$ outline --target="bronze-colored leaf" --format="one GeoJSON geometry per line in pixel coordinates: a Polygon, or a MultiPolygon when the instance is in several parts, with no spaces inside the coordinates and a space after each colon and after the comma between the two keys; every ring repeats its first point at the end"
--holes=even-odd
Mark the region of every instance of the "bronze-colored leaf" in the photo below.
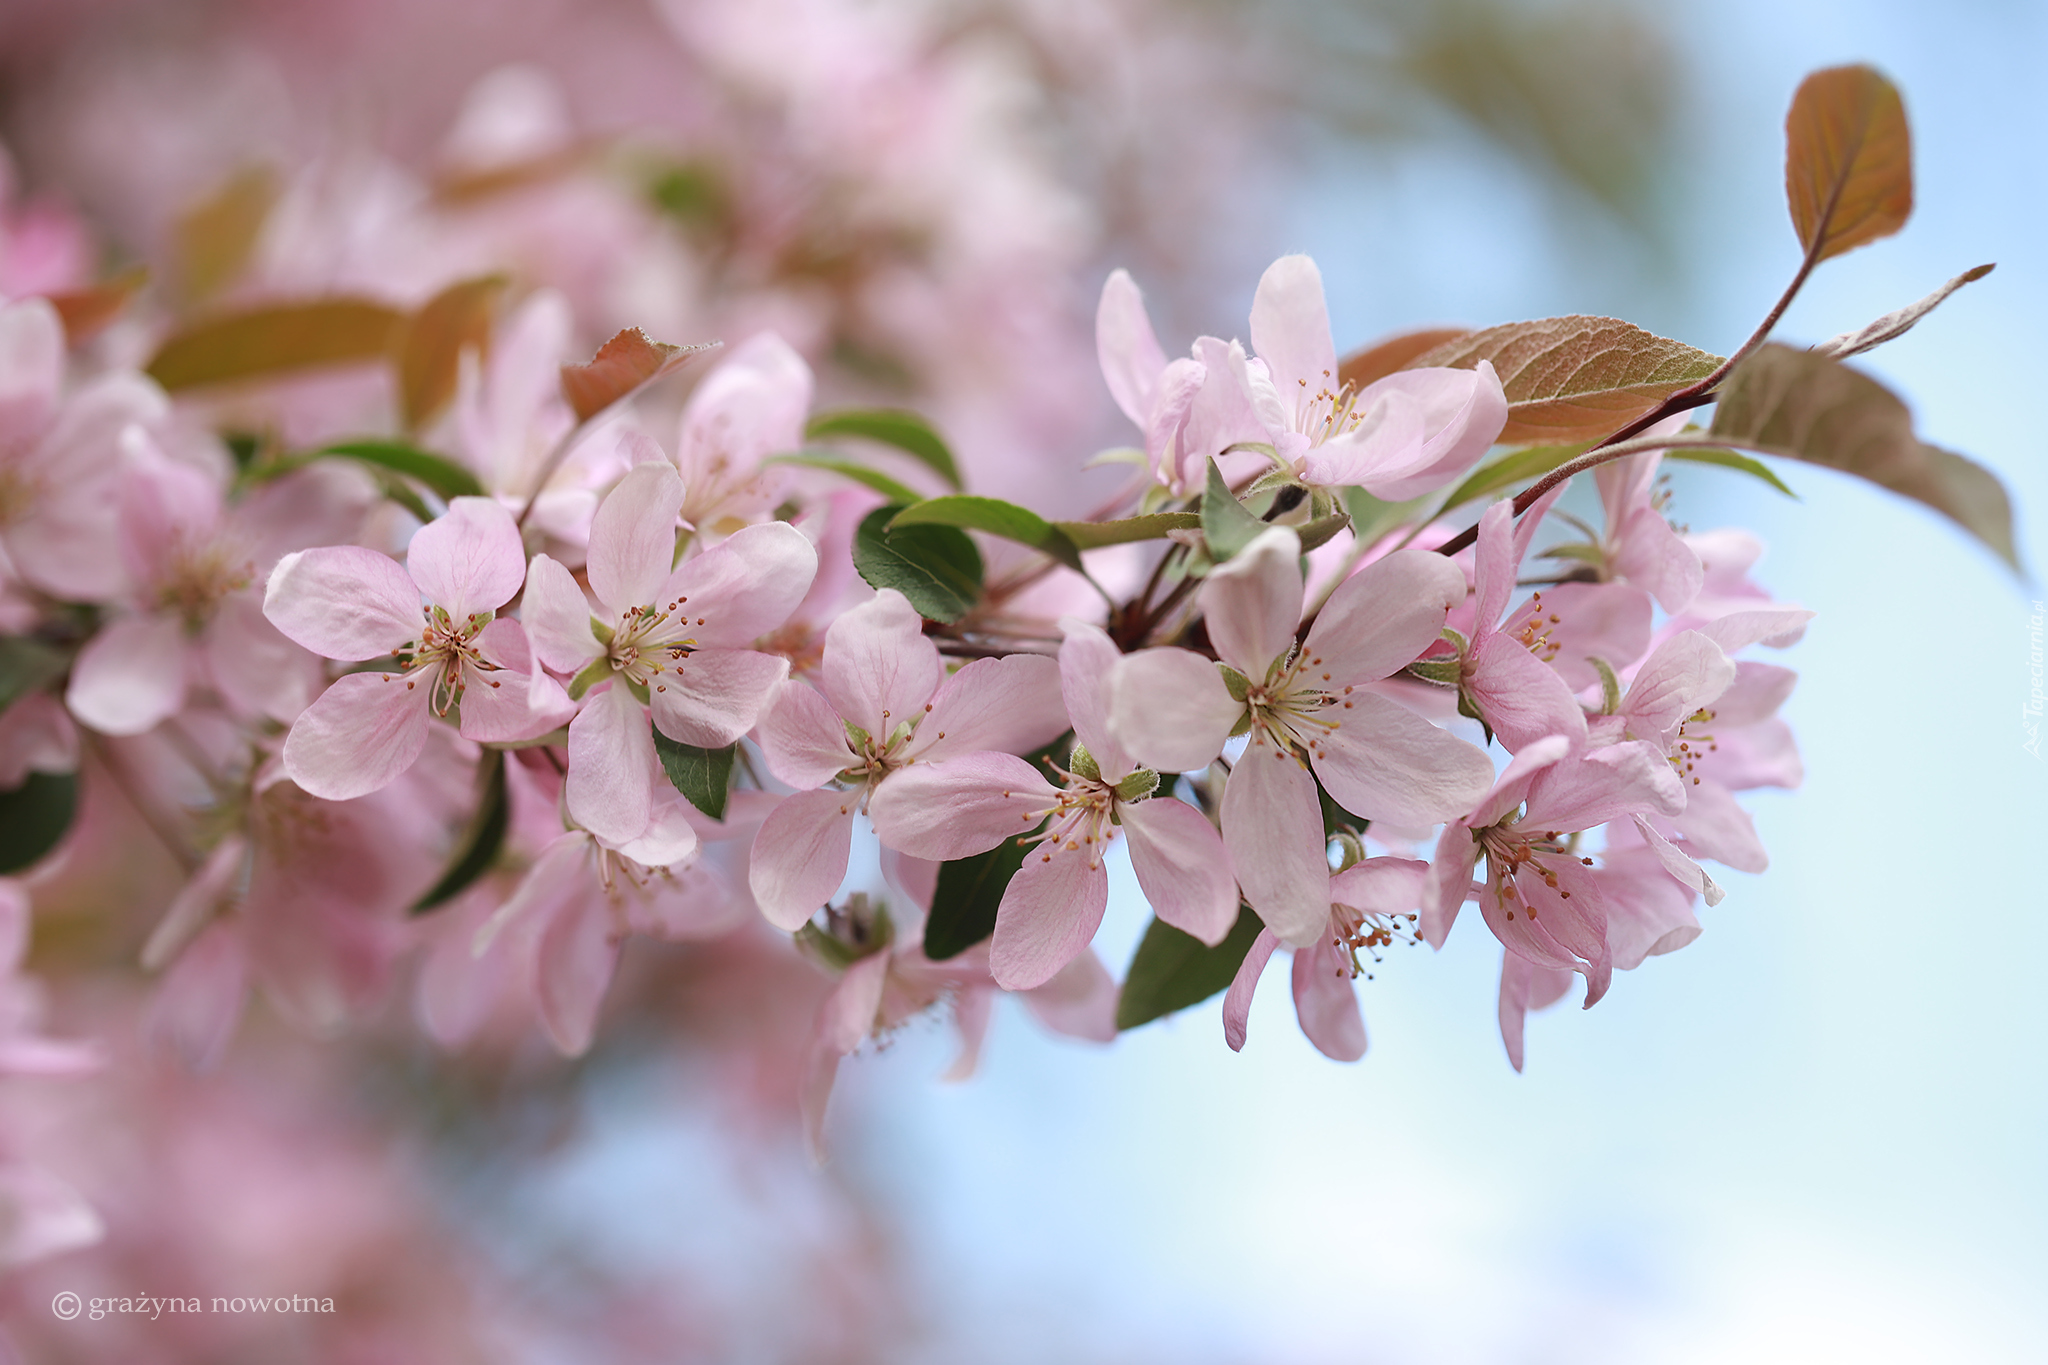
{"type": "Polygon", "coordinates": [[[148,270],[142,266],[135,266],[88,288],[49,295],[48,300],[62,320],[69,345],[76,346],[91,338],[111,323],[148,281],[148,270]]]}
{"type": "Polygon", "coordinates": [[[1509,403],[1509,419],[1499,439],[1504,444],[1540,443],[1561,444],[1600,438],[1647,412],[1670,395],[1712,374],[1722,358],[1611,318],[1577,315],[1501,325],[1471,334],[1419,355],[1401,368],[1443,367],[1475,368],[1482,358],[1493,363],[1509,403]]]}
{"type": "Polygon", "coordinates": [[[672,372],[719,342],[687,347],[654,342],[638,329],[625,329],[605,343],[590,363],[561,366],[562,391],[579,421],[585,421],[662,375],[672,372]]]}
{"type": "Polygon", "coordinates": [[[173,237],[178,283],[186,298],[201,302],[235,282],[248,263],[279,192],[278,175],[269,166],[255,165],[240,170],[207,198],[191,206],[174,222],[173,237]]]}
{"type": "Polygon", "coordinates": [[[394,356],[398,376],[402,413],[406,429],[417,430],[433,417],[455,396],[461,351],[473,348],[481,359],[487,354],[497,303],[508,281],[504,275],[493,275],[451,284],[421,306],[405,326],[394,356]]]}
{"type": "Polygon", "coordinates": [[[1768,344],[1738,365],[1722,390],[1710,434],[1736,444],[1854,474],[1945,514],[2018,570],[2009,499],[1995,475],[1966,459],[1917,440],[1907,406],[1877,381],[1826,356],[1768,344]]]}
{"type": "Polygon", "coordinates": [[[1434,328],[1400,334],[1349,355],[1340,362],[1339,382],[1355,392],[1405,367],[1424,354],[1468,335],[1470,328],[1434,328]]]}
{"type": "Polygon", "coordinates": [[[1995,263],[1975,267],[1951,279],[1938,289],[1912,304],[1888,313],[1859,329],[1839,335],[1811,348],[1817,353],[1838,359],[1846,359],[1903,335],[1962,286],[1982,278],[1995,269],[1995,263]]]}
{"type": "Polygon", "coordinates": [[[1786,189],[1792,220],[1802,245],[1814,261],[1823,260],[1898,231],[1911,215],[1913,196],[1910,132],[1899,93],[1889,80],[1869,66],[1855,65],[1822,70],[1809,75],[1796,92],[1787,119],[1786,189]]]}
{"type": "Polygon", "coordinates": [[[575,143],[521,159],[475,168],[456,168],[437,176],[433,185],[434,197],[451,207],[461,208],[504,194],[547,183],[584,167],[603,146],[598,141],[575,143]]]}
{"type": "Polygon", "coordinates": [[[146,368],[153,377],[168,390],[272,376],[292,371],[385,359],[407,322],[406,315],[382,303],[362,298],[335,297],[297,303],[268,306],[215,317],[192,325],[166,338],[146,368]]]}

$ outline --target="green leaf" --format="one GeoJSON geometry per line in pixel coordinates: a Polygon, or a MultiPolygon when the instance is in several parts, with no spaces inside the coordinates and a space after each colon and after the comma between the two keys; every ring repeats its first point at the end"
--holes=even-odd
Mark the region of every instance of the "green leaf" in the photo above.
{"type": "Polygon", "coordinates": [[[852,549],[853,563],[863,579],[876,589],[891,588],[903,594],[925,618],[949,623],[958,620],[981,598],[983,567],[978,549],[962,530],[945,525],[915,525],[891,532],[888,525],[904,508],[890,503],[870,513],[857,529],[852,549]]]}
{"type": "Polygon", "coordinates": [[[1201,504],[1201,523],[1210,558],[1217,563],[1225,561],[1241,551],[1268,528],[1242,504],[1232,492],[1212,460],[1207,467],[1207,481],[1201,504]]]}
{"type": "Polygon", "coordinates": [[[998,499],[968,495],[951,495],[913,503],[892,520],[889,530],[912,525],[944,525],[980,531],[1021,543],[1077,570],[1080,566],[1078,550],[1058,528],[1027,508],[998,499]]]}
{"type": "Polygon", "coordinates": [[[1343,489],[1344,503],[1350,514],[1355,538],[1360,545],[1369,547],[1397,528],[1416,520],[1426,511],[1433,498],[1429,495],[1402,502],[1387,502],[1375,497],[1359,486],[1343,489]]]}
{"type": "Polygon", "coordinates": [[[1150,923],[1129,967],[1117,1004],[1116,1025],[1120,1031],[1135,1028],[1165,1015],[1198,1004],[1228,987],[1264,925],[1250,906],[1241,906],[1235,925],[1223,941],[1213,948],[1156,918],[1150,923]]]}
{"type": "Polygon", "coordinates": [[[1498,439],[1502,444],[1551,443],[1599,439],[1646,412],[1672,394],[1714,373],[1722,358],[1615,319],[1576,315],[1501,325],[1456,340],[1414,359],[1407,368],[1434,367],[1474,368],[1485,359],[1496,369],[1509,403],[1509,418],[1498,439]]]}
{"type": "Polygon", "coordinates": [[[34,865],[56,847],[72,824],[78,805],[78,780],[76,774],[51,774],[31,772],[21,786],[0,794],[0,875],[12,874],[34,865]]]}
{"type": "Polygon", "coordinates": [[[964,487],[953,454],[944,441],[921,415],[907,410],[893,409],[849,409],[816,415],[807,425],[806,434],[809,438],[858,437],[889,445],[914,457],[936,472],[953,489],[964,487]]]}
{"type": "Polygon", "coordinates": [[[406,324],[405,314],[370,299],[336,298],[261,307],[199,322],[166,338],[146,367],[148,373],[167,390],[175,391],[225,382],[269,377],[306,369],[383,360],[406,324]]]}
{"type": "Polygon", "coordinates": [[[41,688],[61,675],[69,662],[64,654],[32,638],[0,638],[0,711],[22,697],[41,688]]]}
{"type": "Polygon", "coordinates": [[[664,770],[672,784],[700,811],[714,820],[724,819],[738,744],[716,749],[705,749],[675,741],[657,728],[654,732],[655,746],[664,770]]]}
{"type": "Polygon", "coordinates": [[[1734,469],[1748,474],[1766,483],[1786,496],[1798,500],[1798,495],[1777,477],[1769,467],[1759,460],[1733,451],[1695,448],[1678,448],[1665,451],[1665,459],[1734,469]]]}
{"type": "Polygon", "coordinates": [[[2013,537],[2010,501],[1996,476],[1963,457],[1918,441],[1906,405],[1877,381],[1826,356],[1768,344],[1740,363],[1721,390],[1710,434],[1739,445],[1854,474],[1941,512],[1998,554],[2014,571],[2021,571],[2013,537]]]}
{"type": "Polygon", "coordinates": [[[1192,512],[1162,512],[1107,522],[1056,522],[1051,524],[1079,549],[1084,550],[1110,545],[1162,538],[1171,530],[1199,528],[1200,515],[1192,512]]]}
{"type": "Polygon", "coordinates": [[[934,962],[949,959],[992,936],[998,908],[1012,877],[1020,870],[1031,848],[1015,838],[1007,838],[994,849],[971,857],[942,863],[924,933],[924,954],[934,962]]]}
{"type": "Polygon", "coordinates": [[[763,463],[769,465],[786,465],[824,470],[838,474],[881,493],[896,504],[915,504],[922,497],[919,493],[891,477],[847,457],[823,452],[802,451],[768,457],[763,463]]]}
{"type": "Polygon", "coordinates": [[[505,768],[507,760],[504,751],[485,749],[479,761],[478,774],[479,797],[477,811],[458,846],[459,850],[443,877],[410,908],[415,916],[440,906],[466,890],[490,870],[502,850],[509,827],[510,809],[505,768]]]}
{"type": "Polygon", "coordinates": [[[314,452],[311,458],[328,457],[347,458],[414,479],[432,490],[445,501],[460,496],[482,496],[485,491],[477,477],[469,470],[447,459],[398,442],[375,440],[336,443],[314,452]]]}
{"type": "Polygon", "coordinates": [[[1528,480],[1537,478],[1585,451],[1590,443],[1538,446],[1512,452],[1476,470],[1454,490],[1440,511],[1446,511],[1528,480]]]}

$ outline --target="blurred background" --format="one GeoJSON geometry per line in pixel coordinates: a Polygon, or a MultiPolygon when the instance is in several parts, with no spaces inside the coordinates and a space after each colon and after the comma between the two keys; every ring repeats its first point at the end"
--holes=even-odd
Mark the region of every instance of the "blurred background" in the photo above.
{"type": "MultiPolygon", "coordinates": [[[[47,1158],[107,1219],[107,1240],[0,1278],[11,1347],[25,1360],[1573,1362],[2036,1360],[2048,1335],[2048,1066],[2036,1047],[2048,937],[2048,770],[2020,747],[2037,581],[2020,582],[1947,523],[1842,477],[1791,466],[1795,503],[1718,469],[1679,475],[1675,520],[1755,528],[1772,547],[1759,580],[1820,614],[1789,662],[1807,785],[1750,802],[1774,867],[1728,885],[1697,943],[1624,976],[1590,1014],[1565,1004],[1530,1020],[1527,1074],[1509,1069],[1494,1024],[1498,946],[1468,925],[1442,952],[1399,950],[1361,991],[1373,1048],[1355,1067],[1327,1062],[1297,1032],[1277,973],[1258,997],[1243,1054],[1224,1048],[1216,1001],[1097,1048],[1051,1038],[1004,1006],[974,1079],[941,1084],[955,1041],[938,1019],[841,1068],[825,1171],[810,1168],[794,1116],[795,1059],[824,985],[768,933],[704,947],[632,943],[595,1052],[566,1064],[527,1034],[441,1051],[413,1025],[407,982],[347,1040],[312,1041],[257,1008],[221,1068],[199,1077],[117,1038],[112,1075],[33,1109],[49,1131],[95,1133],[47,1158]],[[59,1289],[85,1294],[295,1292],[335,1296],[331,1319],[54,1322],[59,1289]]],[[[1131,268],[1171,353],[1197,332],[1239,335],[1260,268],[1280,252],[1309,251],[1323,267],[1340,351],[1413,327],[1604,312],[1724,354],[1744,337],[1798,263],[1782,195],[1782,112],[1809,69],[1872,61],[1904,90],[1916,140],[1917,212],[1904,233],[1824,266],[1780,329],[1807,343],[1859,325],[1983,261],[2000,268],[1863,364],[1912,401],[1923,434],[1996,470],[2014,496],[2023,559],[2048,565],[2034,365],[2047,304],[2048,120],[2036,95],[2048,15],[2039,5],[1787,2],[1665,8],[1621,0],[860,4],[856,0],[480,2],[14,0],[0,10],[0,142],[10,155],[9,222],[82,222],[81,277],[146,262],[176,307],[347,288],[417,299],[454,276],[503,265],[570,297],[583,350],[625,324],[677,342],[777,326],[819,367],[824,401],[882,398],[930,411],[989,493],[1076,503],[1072,465],[1122,436],[1095,368],[1091,311],[1106,270],[1131,268]]],[[[129,961],[149,919],[113,933],[53,885],[30,965],[56,983],[59,1021],[120,1016],[94,966],[129,961]]],[[[1098,949],[1119,974],[1146,918],[1126,872],[1098,949]]]]}

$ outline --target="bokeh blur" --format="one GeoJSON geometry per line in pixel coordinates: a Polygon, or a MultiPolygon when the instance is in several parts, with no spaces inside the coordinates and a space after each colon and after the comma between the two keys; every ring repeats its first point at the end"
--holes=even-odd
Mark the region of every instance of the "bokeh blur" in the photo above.
{"type": "MultiPolygon", "coordinates": [[[[1771,588],[1819,615],[1789,658],[1806,785],[1755,805],[1771,871],[1732,875],[1697,944],[1631,974],[1591,1013],[1563,1004],[1531,1020],[1527,1074],[1510,1070],[1495,1029],[1496,947],[1481,934],[1393,953],[1362,992],[1373,1048],[1353,1067],[1317,1055],[1268,980],[1242,1054],[1225,1049],[1215,1001],[1098,1047],[1052,1037],[1005,1005],[972,1079],[941,1082],[956,1043],[940,1022],[914,1024],[841,1069],[824,1170],[808,1161],[794,1103],[798,1057],[824,982],[767,929],[705,945],[631,944],[595,1050],[563,1062],[532,1029],[478,1028],[444,1048],[416,1021],[411,964],[338,1015],[254,1005],[220,1064],[198,1071],[139,1042],[148,983],[132,965],[158,911],[114,910],[164,856],[135,810],[99,811],[93,847],[37,882],[33,968],[52,982],[54,1031],[101,1035],[113,1065],[86,1083],[3,1082],[11,1137],[96,1208],[104,1240],[0,1273],[1,1347],[30,1362],[715,1361],[1606,1362],[2035,1360],[2048,1336],[2048,1067],[2035,1044],[2048,940],[2048,770],[2020,746],[2041,592],[1922,509],[1833,474],[1792,467],[1793,502],[1720,469],[1681,473],[1674,516],[1698,530],[1741,520],[1766,538],[1771,588]],[[333,1315],[55,1319],[49,1303],[76,1294],[332,1296],[333,1315]]],[[[1922,433],[1995,469],[2014,494],[2023,560],[2048,565],[2033,366],[2048,301],[2048,119],[2035,96],[2048,13],[2030,4],[1745,0],[1683,9],[1613,0],[998,0],[889,4],[842,0],[12,0],[0,7],[1,293],[73,287],[143,264],[172,311],[330,290],[417,301],[450,280],[500,269],[566,297],[579,354],[625,325],[680,343],[776,327],[817,367],[823,397],[916,405],[948,434],[979,490],[1077,513],[1100,493],[1071,471],[1118,436],[1090,330],[1103,274],[1131,268],[1166,337],[1238,333],[1260,268],[1290,250],[1322,264],[1340,351],[1413,327],[1600,312],[1724,353],[1741,340],[1799,262],[1781,184],[1783,108],[1807,70],[1869,60],[1899,83],[1913,120],[1919,204],[1906,232],[1824,266],[1781,327],[1802,343],[1852,328],[1987,260],[2000,268],[1866,364],[1913,402],[1922,433]]],[[[1126,866],[1099,949],[1118,971],[1146,920],[1126,866]]],[[[294,412],[357,401],[309,379],[294,412]]],[[[134,360],[145,339],[116,325],[96,344],[134,360]]]]}

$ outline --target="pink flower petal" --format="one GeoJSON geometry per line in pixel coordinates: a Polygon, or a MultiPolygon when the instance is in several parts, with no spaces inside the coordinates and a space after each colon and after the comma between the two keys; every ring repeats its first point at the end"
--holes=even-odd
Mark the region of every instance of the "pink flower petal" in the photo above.
{"type": "MultiPolygon", "coordinates": [[[[502,618],[491,621],[476,638],[483,661],[496,666],[488,670],[467,662],[462,664],[464,686],[460,710],[460,732],[466,739],[490,743],[510,743],[539,737],[560,725],[564,715],[533,694],[536,680],[531,652],[523,630],[517,621],[502,618]]],[[[542,674],[537,681],[543,689],[560,690],[542,674]]]]}
{"type": "MultiPolygon", "coordinates": [[[[1549,664],[1575,693],[1601,684],[1601,678],[1591,659],[1600,658],[1618,673],[1645,654],[1650,644],[1653,612],[1650,597],[1643,589],[1624,583],[1591,583],[1575,582],[1544,589],[1541,606],[1545,618],[1537,632],[1548,632],[1549,645],[1544,648],[1549,664]]],[[[1515,629],[1515,620],[1528,618],[1511,616],[1507,629],[1515,629]]]]}
{"type": "Polygon", "coordinates": [[[173,557],[213,543],[224,507],[219,482],[198,468],[169,459],[140,426],[129,426],[122,434],[123,459],[120,479],[118,520],[124,564],[132,581],[140,585],[159,585],[174,569],[173,557]]]}
{"type": "Polygon", "coordinates": [[[721,748],[734,742],[754,726],[766,704],[787,676],[789,662],[781,657],[743,649],[699,649],[655,677],[650,693],[654,722],[670,739],[703,748],[721,748]]]}
{"type": "Polygon", "coordinates": [[[1737,668],[1718,647],[1698,631],[1683,631],[1660,644],[1638,669],[1620,709],[1636,733],[1643,738],[1671,736],[1688,716],[1718,699],[1735,679],[1737,668]]]}
{"type": "MultiPolygon", "coordinates": [[[[1387,916],[1407,913],[1418,908],[1428,887],[1430,865],[1419,861],[1393,857],[1377,857],[1362,861],[1331,877],[1329,891],[1330,902],[1387,916]]],[[[1469,879],[1469,867],[1464,875],[1469,879]]]]}
{"type": "Polygon", "coordinates": [[[708,551],[685,561],[660,587],[654,604],[667,611],[674,602],[687,635],[703,647],[741,647],[780,627],[805,596],[817,571],[817,552],[803,533],[785,522],[748,526],[708,551]]]}
{"type": "Polygon", "coordinates": [[[1218,756],[1230,732],[1245,711],[1245,704],[1232,698],[1215,663],[1188,650],[1157,647],[1124,657],[1110,672],[1109,734],[1141,765],[1163,772],[1184,772],[1202,769],[1218,756]]]}
{"type": "Polygon", "coordinates": [[[566,1056],[578,1056],[587,1051],[594,1037],[598,1013],[618,961],[619,943],[592,873],[588,895],[573,899],[561,907],[543,932],[536,955],[539,969],[537,993],[544,1025],[556,1048],[566,1056]]]}
{"type": "Polygon", "coordinates": [[[1350,962],[1339,952],[1331,935],[1327,932],[1312,945],[1295,949],[1292,967],[1292,985],[1298,1020],[1307,1039],[1324,1055],[1342,1062],[1358,1061],[1367,1049],[1367,1037],[1352,981],[1350,962]]]}
{"type": "Polygon", "coordinates": [[[1402,550],[1370,563],[1334,590],[1305,639],[1305,650],[1337,687],[1382,679],[1411,663],[1440,636],[1448,611],[1467,597],[1464,574],[1451,560],[1431,552],[1402,550]]]}
{"type": "Polygon", "coordinates": [[[264,615],[289,639],[323,657],[354,662],[388,655],[421,634],[423,619],[419,588],[403,569],[386,556],[359,546],[331,546],[287,554],[274,567],[265,592],[264,615]]]}
{"type": "Polygon", "coordinates": [[[1069,727],[1060,687],[1060,663],[1041,655],[1015,654],[1001,658],[972,661],[941,683],[929,702],[930,710],[919,723],[909,751],[922,762],[983,750],[1026,753],[1047,745],[1069,727]]]}
{"type": "Polygon", "coordinates": [[[673,570],[678,516],[684,499],[684,486],[674,467],[664,460],[636,465],[600,505],[591,525],[587,566],[588,580],[595,596],[614,615],[638,605],[654,605],[662,586],[673,570]]]}
{"type": "Polygon", "coordinates": [[[66,694],[66,703],[81,722],[105,735],[141,735],[181,709],[186,696],[188,643],[181,622],[173,616],[126,617],[107,626],[89,641],[76,660],[66,694]]]}
{"type": "Polygon", "coordinates": [[[804,1062],[799,1098],[811,1158],[821,1165],[826,1157],[822,1128],[839,1061],[854,1052],[875,1028],[888,972],[889,954],[885,951],[869,955],[853,963],[819,1008],[804,1062]]]}
{"type": "Polygon", "coordinates": [[[240,1018],[247,997],[248,965],[244,941],[234,924],[217,920],[186,947],[167,971],[147,1009],[143,1024],[146,1036],[171,1046],[190,1069],[209,1071],[222,1059],[240,1018]]]}
{"type": "Polygon", "coordinates": [[[990,949],[990,971],[997,984],[1008,990],[1025,990],[1045,984],[1086,949],[1101,922],[1107,904],[1108,876],[1095,850],[1056,847],[1050,841],[1034,846],[1000,901],[990,949]]]}
{"type": "Polygon", "coordinates": [[[1413,407],[1423,440],[1404,450],[1391,452],[1357,480],[1374,496],[1387,501],[1405,501],[1442,488],[1469,471],[1490,449],[1506,423],[1509,408],[1501,384],[1490,362],[1482,360],[1475,369],[1419,369],[1400,372],[1378,381],[1359,396],[1361,406],[1378,398],[1380,392],[1399,391],[1413,407]]]}
{"type": "Polygon", "coordinates": [[[1246,898],[1264,922],[1284,942],[1297,947],[1308,943],[1327,929],[1330,909],[1327,896],[1328,864],[1320,805],[1312,778],[1292,756],[1276,748],[1261,734],[1255,735],[1231,773],[1222,800],[1223,835],[1232,866],[1246,898]]]}
{"type": "Polygon", "coordinates": [[[1164,794],[1150,800],[1118,806],[1136,878],[1158,918],[1212,946],[1224,940],[1235,923],[1240,898],[1220,834],[1210,822],[1189,804],[1164,794]]]}
{"type": "Polygon", "coordinates": [[[1545,737],[1560,733],[1582,741],[1586,731],[1585,713],[1562,678],[1509,634],[1490,634],[1472,652],[1464,686],[1479,712],[1508,751],[1515,752],[1545,737]]]}
{"type": "Polygon", "coordinates": [[[1298,537],[1290,528],[1276,527],[1263,532],[1239,554],[1211,573],[1199,593],[1211,640],[1219,656],[1256,683],[1263,681],[1271,665],[1291,646],[1301,610],[1303,586],[1298,537]]]}
{"type": "Polygon", "coordinates": [[[589,698],[568,729],[568,771],[564,787],[569,814],[577,823],[609,844],[622,844],[639,836],[648,826],[652,805],[651,775],[657,762],[647,711],[621,682],[613,682],[589,698]]]}
{"type": "Polygon", "coordinates": [[[1058,799],[1054,788],[1023,759],[1007,754],[984,751],[933,764],[921,762],[892,773],[875,787],[867,810],[882,844],[912,856],[943,861],[971,856],[997,846],[1005,838],[1031,833],[1058,799]]]}
{"type": "Polygon", "coordinates": [[[1048,1028],[1063,1035],[1104,1043],[1114,1042],[1118,1034],[1115,1021],[1118,987],[1094,951],[1083,951],[1045,983],[1022,994],[1022,999],[1029,1012],[1048,1028]]]}
{"type": "Polygon", "coordinates": [[[324,678],[315,657],[279,632],[263,614],[261,602],[254,592],[236,592],[223,599],[201,639],[203,661],[214,686],[233,706],[250,715],[261,716],[289,725],[321,690],[324,678]]]}
{"type": "Polygon", "coordinates": [[[750,887],[764,917],[777,928],[791,933],[799,929],[832,897],[846,877],[857,793],[824,790],[800,793],[782,801],[763,822],[753,844],[749,876],[750,887]]]}
{"type": "Polygon", "coordinates": [[[1241,1051],[1246,1040],[1249,1013],[1259,979],[1280,942],[1271,930],[1262,929],[1240,966],[1226,994],[1222,1008],[1222,1017],[1226,1042],[1233,1051],[1241,1051]]]}
{"type": "Polygon", "coordinates": [[[1411,828],[1428,826],[1467,814],[1488,791],[1495,774],[1487,753],[1439,728],[1398,703],[1362,690],[1346,701],[1339,726],[1324,733],[1310,751],[1315,771],[1332,797],[1346,809],[1369,819],[1411,828]]]}
{"type": "Polygon", "coordinates": [[[1096,343],[1100,368],[1113,399],[1128,418],[1142,429],[1146,427],[1154,409],[1161,373],[1168,364],[1145,309],[1141,292],[1127,271],[1118,268],[1106,279],[1096,313],[1096,343]]]}
{"type": "Polygon", "coordinates": [[[921,716],[945,676],[937,647],[922,634],[922,618],[901,594],[886,588],[869,601],[842,614],[828,629],[819,675],[819,686],[841,717],[868,732],[879,742],[886,740],[897,726],[921,716]]]}
{"type": "Polygon", "coordinates": [[[1573,973],[1564,969],[1541,966],[1512,952],[1505,952],[1503,958],[1499,990],[1498,1017],[1501,1034],[1512,1066],[1518,1073],[1524,1069],[1524,1022],[1526,1012],[1556,1003],[1569,989],[1573,973]]]}
{"type": "Polygon", "coordinates": [[[807,684],[791,680],[779,684],[758,719],[758,736],[768,768],[778,780],[800,791],[818,787],[856,762],[839,716],[819,693],[807,684]]]}
{"type": "Polygon", "coordinates": [[[1424,891],[1418,928],[1423,938],[1434,948],[1441,949],[1465,900],[1469,897],[1472,877],[1481,852],[1468,827],[1462,824],[1450,824],[1441,833],[1430,867],[1429,879],[1424,891]]]}
{"type": "Polygon", "coordinates": [[[526,558],[518,530],[508,509],[493,499],[478,496],[453,498],[444,514],[415,533],[408,548],[406,568],[427,600],[444,608],[458,622],[473,614],[493,612],[519,592],[526,576],[526,558]]]}
{"type": "Polygon", "coordinates": [[[1064,637],[1058,661],[1060,693],[1079,742],[1089,750],[1106,782],[1115,783],[1139,766],[1118,742],[1110,725],[1110,676],[1124,656],[1102,629],[1069,616],[1059,621],[1064,637]]]}
{"type": "Polygon", "coordinates": [[[346,800],[382,789],[413,765],[426,744],[432,676],[428,669],[411,678],[385,673],[349,673],[335,682],[297,719],[285,742],[282,758],[286,773],[304,792],[330,800],[346,800]]]}
{"type": "Polygon", "coordinates": [[[16,300],[0,308],[0,451],[26,451],[44,433],[55,412],[63,375],[65,344],[63,325],[49,302],[41,297],[16,300]]]}
{"type": "Polygon", "coordinates": [[[1305,255],[1287,255],[1274,262],[1261,276],[1250,315],[1252,348],[1268,367],[1287,407],[1304,406],[1325,391],[1332,393],[1338,388],[1337,363],[1320,273],[1313,260],[1305,255]]]}
{"type": "Polygon", "coordinates": [[[542,662],[561,673],[573,674],[605,654],[591,627],[592,615],[588,601],[568,570],[545,554],[536,555],[529,565],[519,618],[542,662]]]}

